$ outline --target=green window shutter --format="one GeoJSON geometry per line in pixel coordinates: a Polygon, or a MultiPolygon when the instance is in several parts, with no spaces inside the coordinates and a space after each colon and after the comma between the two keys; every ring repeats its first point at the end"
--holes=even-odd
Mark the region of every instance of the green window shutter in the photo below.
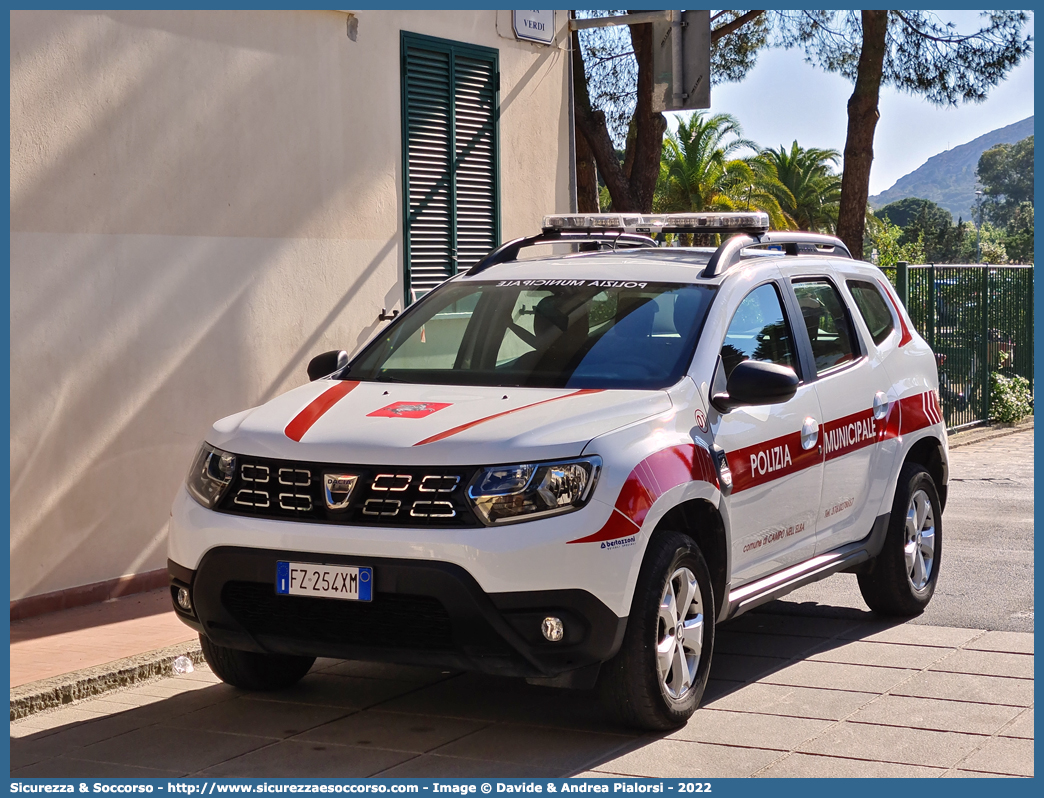
{"type": "Polygon", "coordinates": [[[402,73],[403,116],[406,303],[424,294],[458,271],[467,269],[499,243],[498,160],[498,63],[496,50],[402,33],[402,73]]]}

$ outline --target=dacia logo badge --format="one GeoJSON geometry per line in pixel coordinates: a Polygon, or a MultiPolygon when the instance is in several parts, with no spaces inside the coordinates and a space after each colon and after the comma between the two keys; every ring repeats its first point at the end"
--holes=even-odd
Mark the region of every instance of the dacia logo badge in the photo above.
{"type": "Polygon", "coordinates": [[[353,490],[358,480],[358,474],[329,473],[324,475],[324,489],[326,505],[329,510],[344,510],[348,505],[353,490]]]}

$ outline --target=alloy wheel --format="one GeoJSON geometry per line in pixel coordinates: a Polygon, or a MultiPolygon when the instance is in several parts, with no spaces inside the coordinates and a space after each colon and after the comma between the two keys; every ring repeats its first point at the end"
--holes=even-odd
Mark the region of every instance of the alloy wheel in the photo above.
{"type": "Polygon", "coordinates": [[[701,656],[703,642],[704,610],[701,592],[695,577],[687,567],[679,567],[667,581],[660,603],[657,630],[656,662],[659,678],[666,694],[676,700],[683,698],[692,687],[701,656]]]}

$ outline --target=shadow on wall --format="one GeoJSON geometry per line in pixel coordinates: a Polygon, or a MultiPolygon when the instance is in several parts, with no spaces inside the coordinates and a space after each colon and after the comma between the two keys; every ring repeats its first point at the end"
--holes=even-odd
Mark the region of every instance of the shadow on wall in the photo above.
{"type": "MultiPolygon", "coordinates": [[[[77,12],[12,13],[11,361],[11,598],[17,598],[164,566],[168,510],[198,443],[213,421],[305,381],[304,364],[319,350],[349,346],[377,325],[344,314],[350,300],[374,309],[398,294],[398,236],[393,197],[352,196],[352,211],[385,221],[383,238],[352,238],[352,218],[331,220],[360,175],[345,168],[342,139],[329,133],[332,124],[323,94],[340,90],[339,77],[322,90],[309,60],[333,60],[315,40],[335,36],[343,52],[343,17],[322,13],[241,15],[235,12],[90,14],[77,12]],[[280,105],[291,110],[293,125],[277,124],[269,110],[280,105]],[[217,80],[212,72],[221,51],[228,53],[217,80]]],[[[397,186],[399,159],[388,157],[387,166],[386,182],[397,186]]]]}

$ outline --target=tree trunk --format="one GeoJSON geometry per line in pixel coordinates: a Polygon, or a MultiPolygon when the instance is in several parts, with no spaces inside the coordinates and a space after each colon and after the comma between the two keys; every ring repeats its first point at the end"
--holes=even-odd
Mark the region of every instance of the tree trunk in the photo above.
{"type": "Polygon", "coordinates": [[[596,165],[593,154],[587,144],[586,140],[577,127],[575,139],[576,149],[577,203],[577,210],[582,213],[598,213],[600,209],[596,165]]]}
{"type": "Polygon", "coordinates": [[[633,195],[630,184],[616,155],[603,112],[592,110],[588,90],[578,30],[571,33],[573,68],[575,119],[576,128],[584,139],[597,164],[598,169],[608,189],[616,211],[637,211],[637,201],[633,195]]]}
{"type": "Polygon", "coordinates": [[[652,210],[653,198],[659,174],[663,139],[667,124],[663,114],[652,111],[652,97],[654,80],[653,67],[653,45],[652,24],[629,25],[636,60],[638,65],[637,97],[634,118],[634,139],[628,141],[629,180],[636,206],[628,210],[647,212],[652,210]]]}
{"type": "Polygon", "coordinates": [[[862,258],[866,209],[867,205],[875,129],[879,118],[878,103],[883,71],[889,11],[863,11],[861,13],[862,25],[862,45],[853,94],[848,102],[848,125],[844,156],[844,165],[837,231],[838,235],[856,258],[862,258]]]}

